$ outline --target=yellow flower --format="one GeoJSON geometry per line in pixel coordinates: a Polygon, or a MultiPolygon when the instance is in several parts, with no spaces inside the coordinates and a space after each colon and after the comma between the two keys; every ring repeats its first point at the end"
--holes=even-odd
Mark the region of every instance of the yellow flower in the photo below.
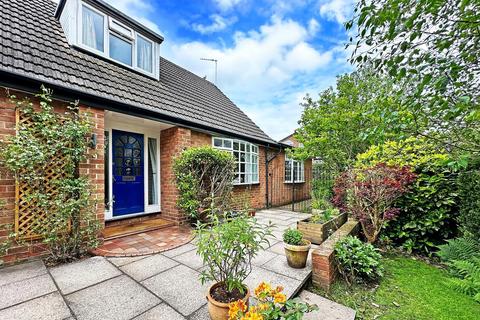
{"type": "Polygon", "coordinates": [[[247,306],[243,300],[238,300],[229,304],[229,310],[228,314],[229,316],[229,320],[233,320],[237,317],[239,312],[246,312],[247,310],[247,306]]]}
{"type": "Polygon", "coordinates": [[[258,298],[259,297],[262,295],[269,295],[271,291],[271,287],[270,284],[263,282],[261,282],[257,288],[255,290],[255,294],[258,298]]]}
{"type": "Polygon", "coordinates": [[[274,302],[277,303],[284,304],[286,301],[286,295],[281,293],[276,293],[274,296],[274,302]]]}
{"type": "Polygon", "coordinates": [[[268,310],[270,306],[269,305],[268,303],[261,303],[263,304],[259,304],[257,307],[257,308],[259,311],[263,311],[268,310]]]}
{"type": "Polygon", "coordinates": [[[244,317],[241,318],[241,320],[263,320],[263,316],[255,312],[252,312],[250,311],[246,313],[244,317]]]}

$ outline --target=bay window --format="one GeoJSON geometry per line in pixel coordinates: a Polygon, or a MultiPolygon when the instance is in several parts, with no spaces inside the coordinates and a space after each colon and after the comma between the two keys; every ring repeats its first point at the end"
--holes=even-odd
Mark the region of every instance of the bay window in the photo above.
{"type": "Polygon", "coordinates": [[[285,159],[285,183],[300,183],[305,182],[304,169],[304,163],[305,162],[292,159],[286,156],[285,159]]]}
{"type": "Polygon", "coordinates": [[[227,151],[231,153],[235,159],[236,167],[234,184],[238,185],[247,184],[254,184],[259,182],[259,175],[258,168],[259,164],[258,151],[258,146],[245,141],[233,139],[214,137],[213,140],[213,147],[218,149],[227,151]]]}

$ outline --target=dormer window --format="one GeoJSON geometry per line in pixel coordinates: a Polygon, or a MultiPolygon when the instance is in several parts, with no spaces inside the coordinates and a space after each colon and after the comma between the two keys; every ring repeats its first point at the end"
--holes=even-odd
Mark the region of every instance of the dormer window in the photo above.
{"type": "Polygon", "coordinates": [[[153,32],[103,2],[94,0],[62,0],[56,15],[58,15],[66,36],[70,44],[137,71],[159,79],[159,47],[164,38],[153,32]]]}

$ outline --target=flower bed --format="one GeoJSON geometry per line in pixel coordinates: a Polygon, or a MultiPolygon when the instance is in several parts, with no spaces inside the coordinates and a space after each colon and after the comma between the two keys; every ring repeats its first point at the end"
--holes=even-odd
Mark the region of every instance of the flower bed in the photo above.
{"type": "Polygon", "coordinates": [[[310,218],[297,222],[297,229],[303,234],[305,239],[315,244],[320,244],[327,239],[329,235],[333,233],[347,221],[347,213],[341,213],[324,222],[313,222],[310,218]]]}

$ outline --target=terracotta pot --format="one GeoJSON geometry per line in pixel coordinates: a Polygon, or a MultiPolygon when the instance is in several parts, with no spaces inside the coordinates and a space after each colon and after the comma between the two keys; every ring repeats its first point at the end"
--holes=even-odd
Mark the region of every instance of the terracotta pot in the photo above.
{"type": "Polygon", "coordinates": [[[299,269],[301,268],[305,268],[308,255],[311,246],[311,242],[307,240],[304,240],[305,245],[291,245],[284,243],[284,246],[287,259],[287,262],[290,267],[299,269]]]}
{"type": "MultiPolygon", "coordinates": [[[[208,310],[211,320],[227,320],[228,318],[229,304],[221,302],[215,300],[211,295],[212,290],[219,286],[220,286],[224,283],[214,283],[209,289],[207,294],[208,306],[208,310]]],[[[248,307],[249,302],[250,292],[246,285],[247,290],[244,297],[242,299],[248,307]]]]}
{"type": "Polygon", "coordinates": [[[250,210],[249,209],[248,214],[250,217],[255,217],[256,213],[256,211],[254,210],[250,210]]]}

